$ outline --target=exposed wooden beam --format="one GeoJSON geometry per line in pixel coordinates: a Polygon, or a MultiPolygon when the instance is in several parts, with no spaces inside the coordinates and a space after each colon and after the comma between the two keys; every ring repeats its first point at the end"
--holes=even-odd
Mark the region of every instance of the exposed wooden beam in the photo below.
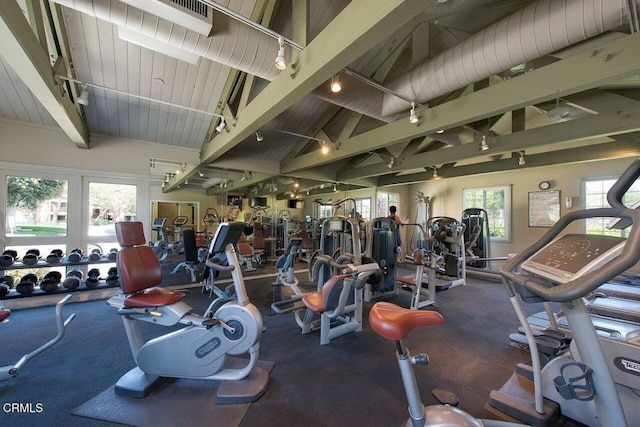
{"type": "Polygon", "coordinates": [[[338,140],[339,148],[326,157],[314,152],[292,159],[283,160],[281,167],[283,173],[292,173],[298,170],[331,162],[413,138],[430,134],[439,129],[447,129],[501,114],[512,110],[599,86],[604,83],[636,73],[640,70],[640,32],[602,45],[595,55],[585,52],[514,78],[429,109],[420,112],[421,119],[417,126],[410,123],[408,119],[402,119],[373,130],[342,141],[338,140]]]}
{"type": "Polygon", "coordinates": [[[243,114],[238,116],[236,126],[231,132],[218,135],[202,148],[201,157],[202,163],[209,163],[239,144],[259,128],[273,119],[338,71],[346,66],[383,39],[391,34],[423,10],[428,4],[423,0],[354,0],[298,55],[298,60],[276,78],[243,110],[243,114]]]}
{"type": "MultiPolygon", "coordinates": [[[[559,142],[570,142],[583,139],[622,134],[640,130],[640,106],[637,102],[634,107],[622,110],[559,123],[551,125],[494,137],[487,138],[490,149],[486,151],[480,151],[478,144],[473,143],[407,156],[400,158],[395,166],[393,171],[409,170],[431,165],[446,164],[479,157],[500,155],[533,147],[538,147],[559,142]]],[[[336,177],[340,180],[344,180],[388,174],[389,170],[383,165],[373,165],[366,168],[350,169],[345,169],[336,177]]]]}
{"type": "MultiPolygon", "coordinates": [[[[526,165],[522,166],[518,164],[519,157],[515,155],[494,161],[456,167],[446,167],[438,170],[438,179],[442,179],[465,176],[515,170],[526,170],[526,168],[592,161],[640,156],[640,139],[636,139],[617,141],[593,145],[576,149],[569,149],[531,155],[526,155],[526,165]]],[[[378,185],[406,184],[410,183],[434,180],[431,170],[420,173],[399,176],[385,176],[379,178],[378,185]]]]}
{"type": "Polygon", "coordinates": [[[40,42],[33,31],[22,11],[15,0],[1,0],[0,5],[0,54],[8,65],[9,64],[69,138],[80,148],[89,148],[89,137],[86,124],[79,112],[69,98],[64,95],[60,82],[55,79],[54,71],[51,66],[48,52],[42,49],[40,42]]]}

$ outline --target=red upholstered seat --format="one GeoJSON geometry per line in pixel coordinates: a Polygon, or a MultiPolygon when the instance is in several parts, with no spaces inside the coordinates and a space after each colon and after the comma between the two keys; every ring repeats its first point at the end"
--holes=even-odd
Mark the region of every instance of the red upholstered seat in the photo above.
{"type": "Polygon", "coordinates": [[[338,275],[330,278],[323,286],[321,292],[313,292],[303,295],[302,300],[306,307],[317,313],[323,313],[324,311],[333,309],[335,307],[326,307],[326,301],[329,293],[338,282],[345,279],[349,275],[338,275]]]}
{"type": "Polygon", "coordinates": [[[119,222],[115,225],[118,241],[122,248],[118,253],[116,262],[122,289],[125,294],[135,294],[126,298],[125,307],[143,307],[169,305],[185,297],[183,293],[154,288],[162,283],[162,270],[160,262],[152,248],[146,245],[142,222],[119,222]]]}
{"type": "Polygon", "coordinates": [[[169,305],[178,301],[184,297],[184,293],[171,291],[161,288],[156,287],[147,290],[147,291],[130,295],[125,299],[124,303],[125,307],[131,308],[136,307],[156,307],[169,305]]]}
{"type": "Polygon", "coordinates": [[[11,312],[9,309],[8,309],[2,308],[4,309],[0,309],[0,322],[6,319],[10,316],[11,312]]]}
{"type": "Polygon", "coordinates": [[[410,276],[401,276],[397,278],[397,281],[409,285],[414,286],[416,285],[415,278],[416,277],[410,276]]]}
{"type": "Polygon", "coordinates": [[[438,312],[432,311],[421,311],[405,309],[394,304],[386,302],[379,302],[374,305],[371,310],[369,316],[369,325],[376,333],[385,338],[396,341],[403,340],[414,328],[433,325],[441,324],[445,321],[438,312]]]}

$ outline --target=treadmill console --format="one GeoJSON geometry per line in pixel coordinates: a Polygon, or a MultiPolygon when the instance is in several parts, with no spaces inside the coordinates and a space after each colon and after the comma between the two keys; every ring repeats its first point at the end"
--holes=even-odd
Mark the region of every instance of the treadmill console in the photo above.
{"type": "Polygon", "coordinates": [[[626,242],[624,238],[609,236],[573,234],[567,234],[548,244],[520,265],[523,270],[532,274],[549,280],[556,284],[563,284],[596,270],[620,255],[626,242]]]}

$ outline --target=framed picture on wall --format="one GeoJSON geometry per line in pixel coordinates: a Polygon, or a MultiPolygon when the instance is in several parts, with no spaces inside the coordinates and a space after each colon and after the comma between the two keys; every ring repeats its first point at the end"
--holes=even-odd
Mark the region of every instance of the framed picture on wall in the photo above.
{"type": "Polygon", "coordinates": [[[560,190],[552,190],[550,191],[537,191],[528,193],[528,227],[551,227],[557,222],[560,217],[560,190]]]}

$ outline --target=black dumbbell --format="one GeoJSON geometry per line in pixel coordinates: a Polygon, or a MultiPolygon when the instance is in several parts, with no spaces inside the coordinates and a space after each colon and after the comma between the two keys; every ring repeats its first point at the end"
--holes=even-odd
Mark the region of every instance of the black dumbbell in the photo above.
{"type": "Polygon", "coordinates": [[[73,290],[77,289],[80,285],[83,277],[83,272],[79,270],[72,270],[67,273],[67,277],[62,283],[65,288],[69,290],[73,290]]]}
{"type": "Polygon", "coordinates": [[[49,271],[44,277],[40,284],[40,289],[48,293],[54,292],[58,290],[61,280],[62,276],[60,272],[56,271],[49,271]]]}
{"type": "Polygon", "coordinates": [[[20,281],[16,287],[16,291],[21,294],[25,295],[30,294],[34,291],[35,287],[38,282],[38,276],[32,273],[29,273],[22,277],[20,281]]]}
{"type": "Polygon", "coordinates": [[[119,285],[119,280],[118,276],[117,267],[111,267],[108,271],[108,276],[105,280],[108,286],[115,287],[119,285]]]}
{"type": "Polygon", "coordinates": [[[68,261],[74,263],[80,262],[81,261],[83,256],[83,250],[79,248],[75,248],[69,253],[68,257],[68,261]]]}
{"type": "Polygon", "coordinates": [[[62,258],[64,252],[60,249],[53,249],[50,254],[46,257],[46,262],[50,264],[56,264],[60,262],[62,258]]]}
{"type": "Polygon", "coordinates": [[[40,251],[37,249],[29,249],[26,253],[22,259],[23,264],[28,265],[34,265],[39,261],[40,255],[40,251]]]}
{"type": "Polygon", "coordinates": [[[11,276],[6,276],[0,277],[0,299],[3,299],[10,291],[13,286],[14,282],[14,278],[11,276]]]}
{"type": "Polygon", "coordinates": [[[109,260],[115,261],[117,257],[118,249],[116,248],[111,248],[107,257],[108,257],[109,260]]]}
{"type": "Polygon", "coordinates": [[[100,260],[102,256],[101,250],[98,248],[96,248],[92,250],[90,255],[89,256],[89,260],[93,262],[96,262],[100,260]]]}
{"type": "Polygon", "coordinates": [[[93,289],[97,288],[99,284],[100,272],[97,268],[95,268],[90,270],[87,274],[87,278],[85,281],[85,286],[89,289],[93,289]]]}
{"type": "Polygon", "coordinates": [[[5,250],[0,258],[0,266],[3,267],[10,267],[15,261],[17,257],[17,251],[13,250],[5,250]]]}

